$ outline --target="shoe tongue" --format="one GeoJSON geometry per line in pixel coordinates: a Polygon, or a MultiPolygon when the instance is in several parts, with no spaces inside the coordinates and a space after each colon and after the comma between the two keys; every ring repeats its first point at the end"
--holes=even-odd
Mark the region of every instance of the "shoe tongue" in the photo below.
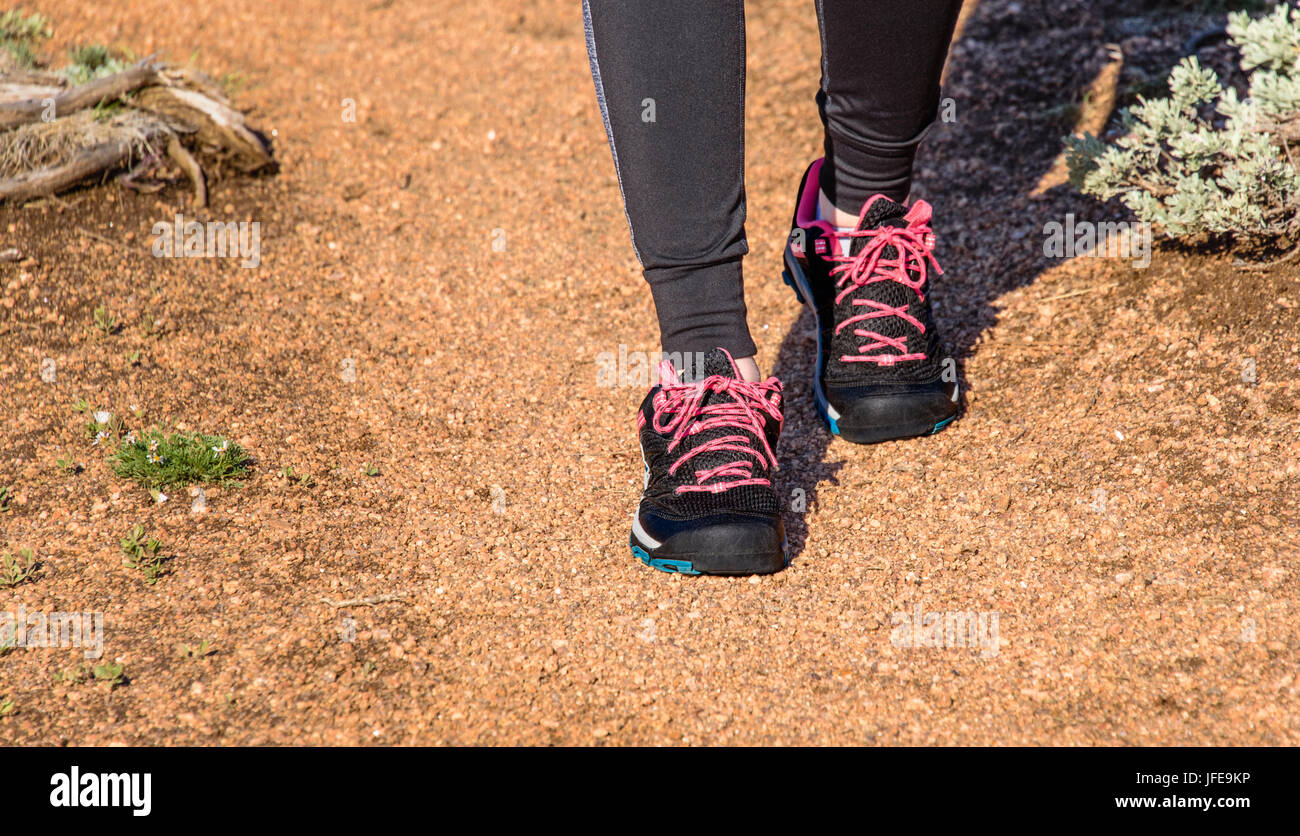
{"type": "MultiPolygon", "coordinates": [[[[877,195],[864,206],[856,230],[874,229],[884,226],[906,227],[908,225],[904,218],[907,212],[906,207],[882,195],[877,195]]],[[[855,257],[871,240],[864,236],[853,239],[849,255],[855,257]]],[[[883,257],[896,258],[897,254],[892,247],[887,247],[883,257]]]]}
{"type": "Polygon", "coordinates": [[[727,378],[740,378],[731,356],[725,349],[715,348],[704,354],[700,362],[679,371],[679,379],[684,383],[694,383],[699,382],[710,376],[719,376],[727,378]]]}

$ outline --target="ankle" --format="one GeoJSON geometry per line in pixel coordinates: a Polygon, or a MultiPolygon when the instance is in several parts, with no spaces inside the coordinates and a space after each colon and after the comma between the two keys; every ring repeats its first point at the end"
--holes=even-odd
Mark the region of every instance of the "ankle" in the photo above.
{"type": "Polygon", "coordinates": [[[756,383],[761,381],[760,372],[754,356],[743,358],[737,358],[735,362],[737,369],[740,373],[742,378],[746,381],[756,383]]]}
{"type": "Polygon", "coordinates": [[[843,229],[851,229],[856,227],[858,219],[857,215],[842,210],[835,206],[820,188],[818,192],[819,208],[818,217],[829,222],[835,227],[843,229]]]}

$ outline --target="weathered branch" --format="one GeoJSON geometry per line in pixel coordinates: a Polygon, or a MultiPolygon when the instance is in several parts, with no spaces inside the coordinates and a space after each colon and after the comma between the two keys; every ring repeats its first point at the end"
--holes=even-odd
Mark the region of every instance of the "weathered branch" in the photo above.
{"type": "Polygon", "coordinates": [[[241,170],[252,171],[272,163],[272,158],[264,142],[246,127],[243,114],[199,91],[177,86],[151,86],[141,92],[137,98],[139,107],[194,129],[200,143],[219,147],[233,153],[235,163],[241,170]]]}
{"type": "Polygon", "coordinates": [[[200,165],[183,145],[177,137],[173,135],[170,139],[167,148],[167,153],[170,158],[179,165],[189,178],[194,186],[196,207],[207,207],[207,192],[204,174],[200,165]]]}
{"type": "Polygon", "coordinates": [[[0,201],[18,201],[55,194],[103,171],[111,169],[128,161],[138,146],[130,141],[111,141],[86,149],[75,156],[65,164],[24,173],[12,178],[0,180],[0,201]]]}
{"type": "MultiPolygon", "coordinates": [[[[121,72],[69,89],[53,97],[53,113],[57,118],[88,107],[93,107],[106,100],[113,100],[160,81],[157,70],[151,65],[141,63],[121,72]]],[[[40,120],[47,111],[47,98],[32,98],[16,102],[0,103],[0,130],[6,130],[40,120]]]]}
{"type": "MultiPolygon", "coordinates": [[[[134,161],[136,154],[152,155],[151,165],[163,147],[168,158],[185,173],[193,187],[196,205],[207,206],[207,178],[200,158],[227,161],[240,171],[253,171],[274,163],[267,140],[246,125],[244,114],[232,107],[217,82],[193,69],[167,67],[148,58],[123,71],[67,89],[62,79],[0,71],[0,136],[10,156],[5,170],[19,173],[0,181],[0,202],[51,196],[134,161]],[[102,103],[120,101],[125,106],[102,120],[87,110],[102,103]],[[23,165],[44,167],[24,170],[23,165]]],[[[134,188],[135,171],[126,174],[123,183],[134,188]]]]}

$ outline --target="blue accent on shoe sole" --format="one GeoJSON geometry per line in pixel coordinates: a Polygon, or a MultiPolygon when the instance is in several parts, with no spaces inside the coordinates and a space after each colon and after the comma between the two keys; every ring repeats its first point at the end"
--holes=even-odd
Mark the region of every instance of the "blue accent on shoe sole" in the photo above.
{"type": "Polygon", "coordinates": [[[827,425],[830,432],[834,435],[839,436],[840,432],[836,419],[830,417],[828,413],[823,407],[820,400],[814,398],[819,415],[827,425]]]}
{"type": "Polygon", "coordinates": [[[957,416],[955,414],[940,421],[935,424],[930,433],[931,435],[936,434],[953,422],[957,416]]]}
{"type": "Polygon", "coordinates": [[[636,545],[631,545],[631,552],[646,565],[663,572],[688,575],[698,575],[702,573],[695,570],[691,562],[683,560],[651,557],[644,549],[636,545]]]}

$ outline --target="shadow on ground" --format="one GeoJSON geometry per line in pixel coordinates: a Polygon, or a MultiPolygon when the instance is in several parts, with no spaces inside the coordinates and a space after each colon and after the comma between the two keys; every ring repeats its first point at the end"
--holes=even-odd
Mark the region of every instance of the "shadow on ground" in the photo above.
{"type": "MultiPolygon", "coordinates": [[[[962,417],[971,385],[963,371],[982,334],[996,323],[999,297],[1035,282],[1043,272],[1062,263],[1042,256],[1043,225],[1072,213],[1080,219],[1115,219],[1119,210],[1101,206],[1063,184],[1034,195],[1041,179],[1053,166],[1085,90],[1107,60],[1107,43],[1127,32],[1142,37],[1141,26],[1178,26],[1179,20],[1158,23],[1116,16],[1108,3],[1067,2],[1059,7],[982,4],[973,10],[953,48],[942,95],[955,106],[956,119],[937,123],[919,156],[913,194],[935,203],[939,261],[946,273],[933,283],[936,318],[951,356],[957,361],[962,417]]],[[[786,429],[781,496],[787,499],[788,553],[794,561],[802,552],[809,532],[800,505],[815,508],[820,484],[835,481],[843,463],[825,461],[831,438],[812,403],[811,385],[816,345],[812,315],[805,309],[781,344],[773,373],[786,384],[786,429]]],[[[1171,66],[1176,56],[1144,56],[1158,66],[1171,66]]],[[[1159,72],[1137,72],[1141,78],[1164,78],[1159,72]]],[[[893,443],[925,444],[923,439],[893,443]]]]}

